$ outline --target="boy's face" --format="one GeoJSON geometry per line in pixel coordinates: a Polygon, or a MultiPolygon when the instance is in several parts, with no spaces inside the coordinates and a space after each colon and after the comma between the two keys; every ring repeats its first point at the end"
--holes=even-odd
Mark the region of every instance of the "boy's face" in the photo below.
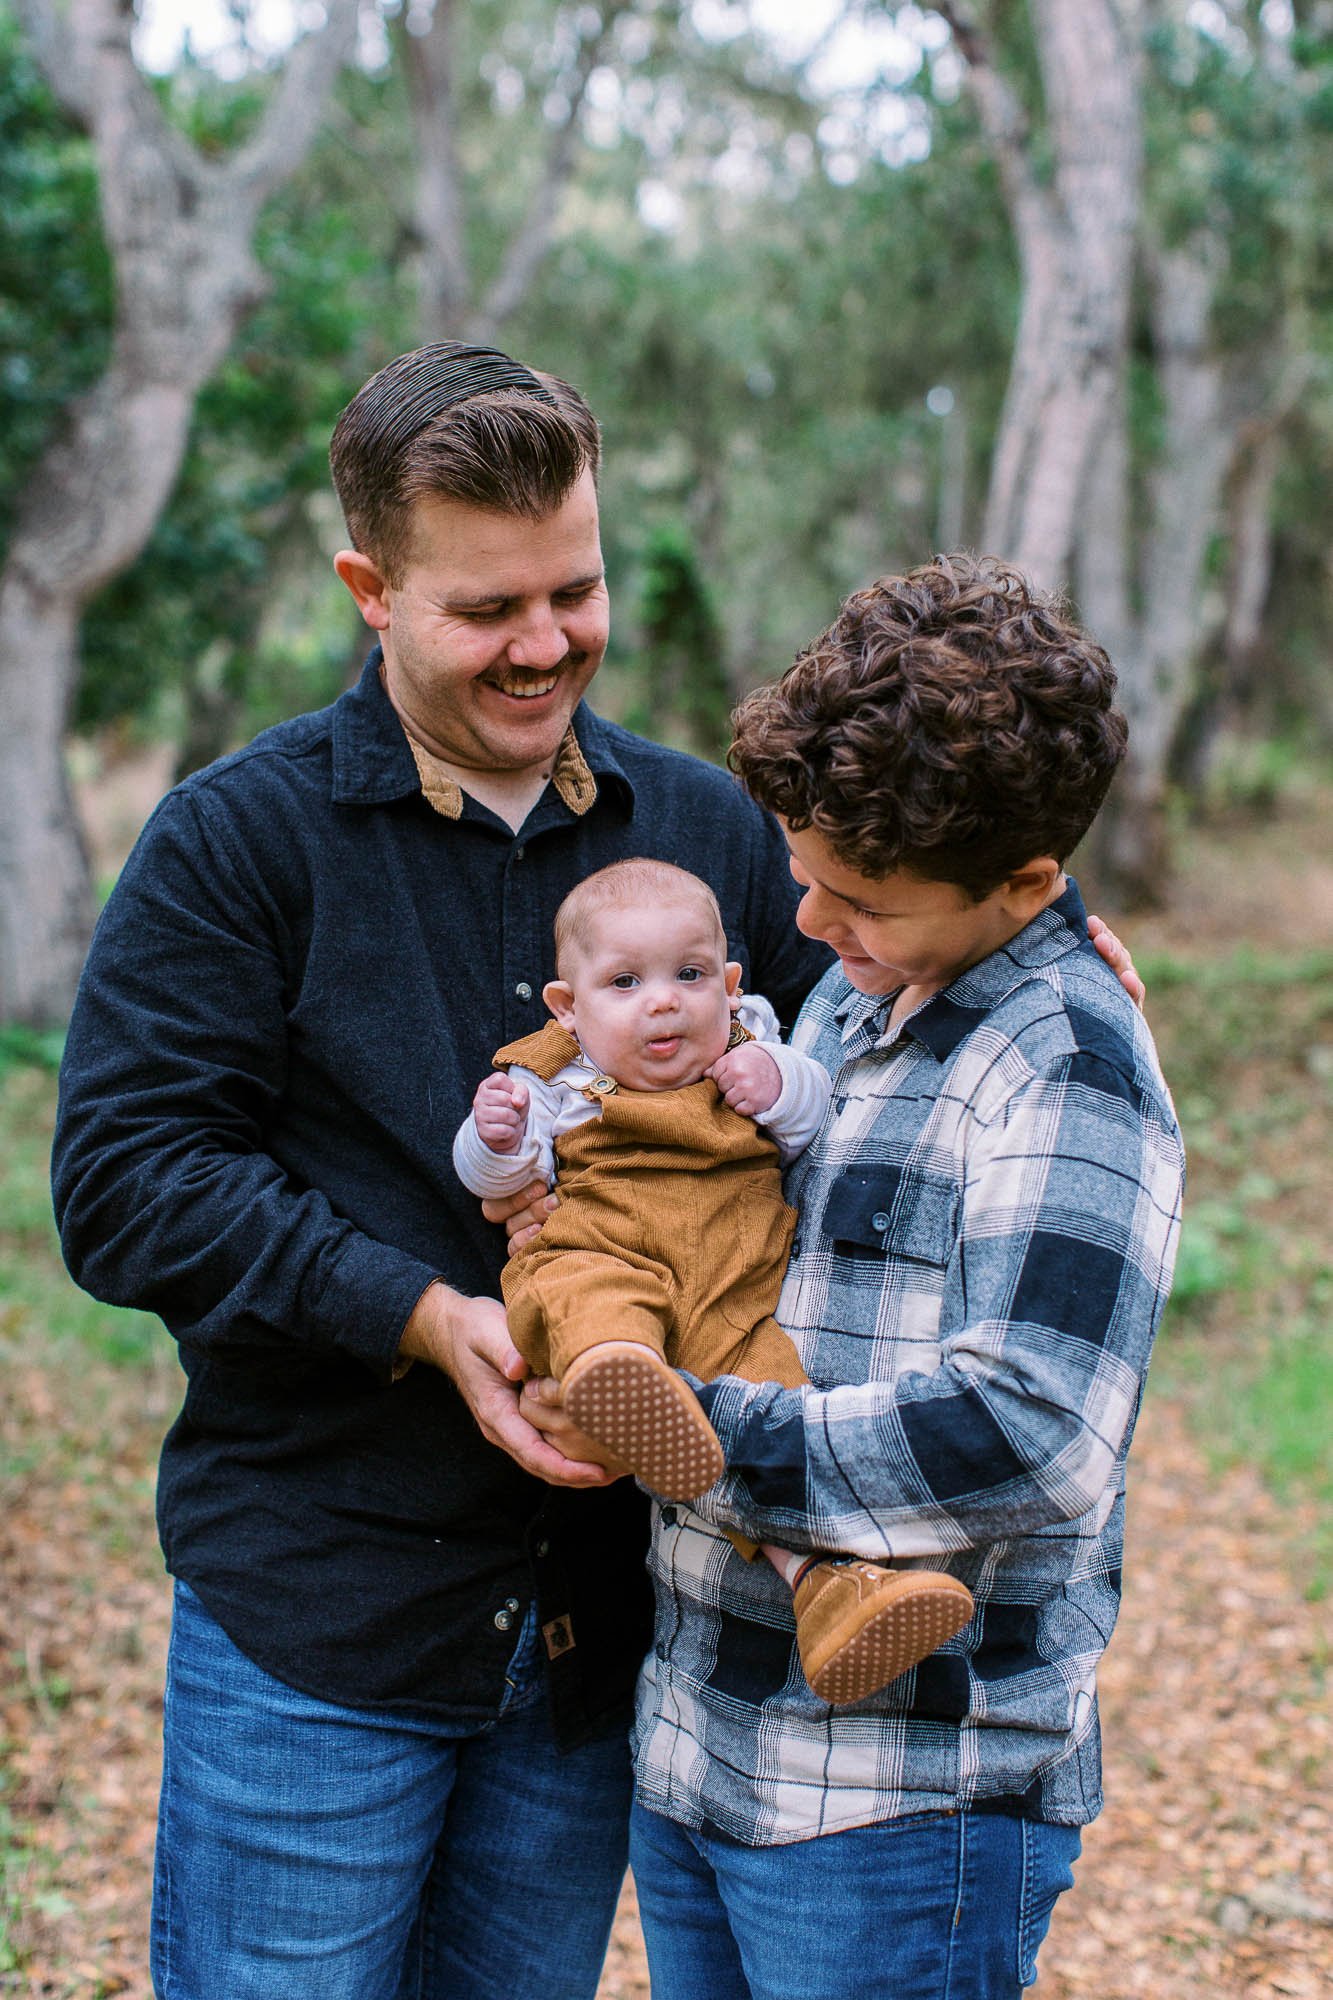
{"type": "Polygon", "coordinates": [[[784,825],[792,876],[805,892],[795,918],[802,933],[831,945],[852,985],[865,994],[889,994],[906,987],[923,999],[1012,939],[1064,886],[1061,871],[1053,861],[1034,863],[977,903],[958,884],[929,880],[900,869],[880,879],[862,875],[839,859],[813,828],[797,833],[784,825]]]}
{"type": "Polygon", "coordinates": [[[587,1059],[627,1088],[644,1091],[666,1090],[693,1083],[725,1052],[731,1025],[730,997],[737,989],[741,967],[725,959],[725,945],[707,907],[683,903],[647,908],[611,908],[596,913],[562,969],[563,977],[546,985],[543,998],[561,1026],[576,1035],[587,1059]]]}

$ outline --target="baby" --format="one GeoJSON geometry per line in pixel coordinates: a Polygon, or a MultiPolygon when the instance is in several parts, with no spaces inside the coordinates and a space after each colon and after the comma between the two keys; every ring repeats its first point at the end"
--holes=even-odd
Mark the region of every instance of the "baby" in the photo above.
{"type": "MultiPolygon", "coordinates": [[[[659,1496],[684,1502],[706,1491],[726,1469],[717,1436],[679,1367],[704,1380],[727,1373],[797,1388],[807,1382],[794,1347],[773,1317],[796,1219],[781,1195],[780,1166],[806,1147],[821,1124],[832,1086],[825,1070],[779,1042],[773,1009],[760,997],[739,995],[740,964],[725,960],[725,932],[713,892],[698,878],[666,863],[635,859],[598,871],[567,896],[555,918],[557,977],[543,989],[553,1020],[537,1033],[501,1049],[454,1144],[454,1164],[464,1184],[483,1197],[516,1192],[538,1178],[559,1181],[560,1203],[535,1240],[509,1262],[501,1280],[514,1343],[536,1373],[556,1376],[572,1421],[659,1496]]],[[[927,1656],[969,1621],[972,1595],[952,1576],[831,1555],[809,1557],[766,1545],[763,1552],[792,1588],[799,1656],[811,1688],[830,1704],[861,1700],[927,1656]]]]}

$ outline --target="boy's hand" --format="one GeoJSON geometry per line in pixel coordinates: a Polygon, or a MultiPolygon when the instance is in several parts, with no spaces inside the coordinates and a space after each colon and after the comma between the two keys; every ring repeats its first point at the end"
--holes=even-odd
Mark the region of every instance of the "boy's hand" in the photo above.
{"type": "Polygon", "coordinates": [[[773,1058],[756,1043],[750,1041],[725,1052],[705,1073],[713,1079],[730,1107],[744,1116],[757,1117],[777,1103],[782,1087],[781,1072],[773,1058]]]}
{"type": "Polygon", "coordinates": [[[530,1378],[523,1383],[520,1400],[520,1410],[527,1422],[568,1459],[581,1465],[594,1464],[601,1466],[612,1480],[629,1475],[629,1469],[602,1446],[578,1430],[560,1402],[560,1384],[553,1378],[530,1378]]]}
{"type": "Polygon", "coordinates": [[[1137,972],[1128,949],[1098,916],[1088,915],[1088,929],[1095,948],[1116,974],[1135,1004],[1142,1010],[1146,996],[1145,984],[1137,972]]]}
{"type": "Polygon", "coordinates": [[[496,1072],[484,1080],[473,1098],[473,1112],[478,1134],[492,1151],[503,1154],[516,1151],[523,1135],[529,1101],[529,1092],[521,1080],[511,1079],[507,1074],[496,1072]]]}

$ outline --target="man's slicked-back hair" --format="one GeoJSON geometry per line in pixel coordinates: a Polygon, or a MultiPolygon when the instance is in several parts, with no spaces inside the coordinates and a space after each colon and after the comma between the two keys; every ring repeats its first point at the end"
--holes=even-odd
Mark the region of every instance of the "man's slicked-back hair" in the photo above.
{"type": "Polygon", "coordinates": [[[373,560],[391,585],[400,582],[410,558],[413,505],[424,496],[436,496],[507,515],[539,521],[560,507],[586,469],[596,478],[600,462],[600,433],[591,409],[575,389],[556,376],[529,369],[495,349],[442,341],[397,357],[368,381],[338,417],[329,450],[332,475],[353,547],[373,560]]]}
{"type": "Polygon", "coordinates": [[[803,652],[779,682],[748,696],[736,712],[730,763],[753,796],[800,833],[812,827],[844,865],[877,880],[899,869],[959,885],[979,901],[1030,861],[1049,855],[1062,864],[1094,819],[1126,747],[1127,724],[1113,703],[1117,679],[1105,651],[1077,627],[1058,598],[1038,592],[1018,571],[993,558],[959,553],[879,581],[849,598],[832,625],[803,652]]]}
{"type": "Polygon", "coordinates": [[[671,863],[634,856],[602,868],[582,880],[565,896],[555,916],[554,937],[558,972],[563,978],[571,955],[586,947],[592,921],[604,911],[649,907],[696,907],[713,921],[725,955],[726,931],[716,897],[710,886],[698,876],[671,863]]]}

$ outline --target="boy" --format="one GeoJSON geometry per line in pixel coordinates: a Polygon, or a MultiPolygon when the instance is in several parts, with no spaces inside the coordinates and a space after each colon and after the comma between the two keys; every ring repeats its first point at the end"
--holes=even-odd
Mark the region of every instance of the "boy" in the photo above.
{"type": "Polygon", "coordinates": [[[782,679],[741,706],[732,765],[785,826],[803,931],[830,944],[841,960],[803,1007],[793,1041],[831,1069],[834,1109],[787,1179],[803,1221],[778,1310],[817,1385],[798,1389],[721,1379],[698,1390],[725,1453],[728,1474],[683,1520],[654,1519],[657,1642],[640,1675],[631,1856],[656,2000],[695,2000],[705,1942],[712,2000],[844,2000],[948,1992],[959,2000],[1016,2000],[1101,1797],[1096,1668],[1119,1606],[1126,1456],[1174,1258],[1184,1165],[1179,1132],[1144,1021],[1095,952],[1065,861],[1095,815],[1126,745],[1109,660],[1061,609],[1000,564],[958,555],[860,591],[782,679]],[[782,1604],[762,1566],[732,1561],[723,1533],[942,1564],[974,1591],[975,1615],[956,1641],[859,1711],[815,1714],[786,1688],[772,1695],[782,1604]]]}
{"type": "MultiPolygon", "coordinates": [[[[797,1386],[807,1381],[792,1344],[772,1316],[796,1222],[782,1198],[779,1161],[797,1156],[820,1128],[830,1097],[829,1075],[820,1065],[781,1046],[769,1003],[739,994],[740,964],[729,960],[717,899],[699,878],[661,861],[629,860],[599,871],[565,897],[554,924],[558,975],[542,994],[555,1019],[537,1034],[502,1048],[453,1147],[462,1182],[481,1196],[506,1196],[559,1169],[561,1203],[536,1242],[509,1262],[502,1281],[513,1341],[537,1374],[561,1380],[563,1403],[578,1427],[667,1500],[692,1500],[716,1483],[725,1466],[715,1433],[676,1364],[703,1378],[734,1374],[797,1386]]],[[[772,1543],[764,1552],[793,1589],[798,1645],[809,1684],[830,1703],[864,1699],[949,1639],[970,1616],[971,1594],[951,1576],[795,1556],[772,1543]]]]}

